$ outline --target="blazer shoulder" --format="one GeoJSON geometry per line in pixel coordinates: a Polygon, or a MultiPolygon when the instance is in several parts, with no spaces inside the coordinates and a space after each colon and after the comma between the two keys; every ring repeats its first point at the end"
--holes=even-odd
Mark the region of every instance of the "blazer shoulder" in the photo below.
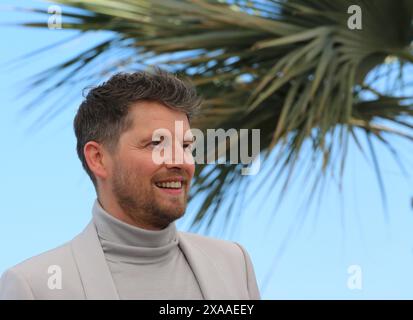
{"type": "Polygon", "coordinates": [[[60,264],[64,264],[71,256],[70,241],[59,246],[34,256],[23,261],[17,264],[9,269],[8,270],[14,271],[24,275],[30,276],[31,273],[36,272],[40,270],[44,270],[44,267],[47,267],[60,264]]]}
{"type": "Polygon", "coordinates": [[[204,253],[207,257],[221,268],[224,268],[230,270],[242,270],[245,265],[245,256],[241,247],[238,243],[232,241],[215,238],[187,232],[180,232],[182,237],[184,237],[186,241],[191,243],[191,245],[196,247],[204,253]]]}
{"type": "Polygon", "coordinates": [[[181,237],[183,237],[187,240],[191,242],[191,244],[195,245],[201,248],[205,251],[211,253],[223,253],[225,254],[232,253],[238,256],[241,252],[238,247],[236,242],[215,238],[208,236],[200,235],[195,233],[185,232],[180,231],[179,233],[181,237]]]}
{"type": "Polygon", "coordinates": [[[0,299],[59,299],[64,298],[68,291],[66,290],[56,290],[61,285],[65,288],[69,288],[69,292],[78,292],[82,288],[76,264],[71,247],[71,240],[57,247],[27,259],[5,271],[0,279],[0,299]],[[53,284],[60,283],[56,289],[53,284]]]}
{"type": "Polygon", "coordinates": [[[246,281],[250,299],[256,300],[260,299],[260,295],[256,279],[254,268],[250,256],[245,248],[240,244],[236,242],[214,238],[193,233],[185,232],[180,232],[181,237],[183,237],[189,242],[197,247],[204,252],[210,260],[214,262],[224,275],[225,274],[237,275],[246,281]]]}

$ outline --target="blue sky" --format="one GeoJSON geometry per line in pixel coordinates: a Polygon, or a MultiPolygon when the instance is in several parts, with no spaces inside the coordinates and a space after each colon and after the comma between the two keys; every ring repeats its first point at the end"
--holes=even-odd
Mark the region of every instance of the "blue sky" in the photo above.
{"type": "MultiPolygon", "coordinates": [[[[412,145],[398,138],[388,138],[400,153],[410,177],[405,177],[387,150],[379,144],[375,143],[385,183],[390,219],[386,222],[379,190],[371,159],[366,161],[352,141],[350,146],[343,186],[343,194],[339,193],[334,181],[330,178],[319,207],[302,205],[308,182],[302,167],[292,181],[292,186],[276,212],[273,208],[281,191],[281,184],[272,185],[263,182],[269,175],[270,168],[264,167],[253,179],[245,197],[247,201],[233,233],[218,234],[219,218],[211,235],[239,242],[246,247],[252,258],[263,299],[362,299],[387,298],[413,299],[413,212],[410,202],[413,195],[412,180],[412,145]],[[362,289],[348,289],[347,284],[349,276],[347,270],[350,265],[359,265],[362,271],[362,289]],[[305,217],[302,223],[298,215],[305,217]]],[[[69,89],[74,100],[44,128],[34,131],[29,128],[48,104],[58,109],[61,98],[57,96],[45,103],[35,105],[31,113],[21,109],[41,91],[31,91],[22,96],[22,89],[30,76],[108,37],[106,33],[91,33],[72,43],[67,44],[30,59],[19,67],[13,67],[10,61],[34,50],[72,36],[74,32],[67,30],[37,30],[11,26],[2,26],[2,44],[0,64],[0,85],[2,102],[0,106],[0,135],[1,139],[0,176],[0,273],[10,266],[69,240],[82,230],[90,218],[90,210],[95,197],[92,185],[83,171],[75,151],[75,139],[72,129],[72,120],[81,99],[81,89],[91,83],[78,83],[69,89]]],[[[14,23],[34,19],[32,14],[1,11],[2,21],[14,23]]],[[[190,216],[201,200],[197,200],[188,207],[187,214],[178,223],[179,229],[186,230],[190,216]]],[[[20,1],[21,6],[48,7],[46,3],[34,1],[20,1]]],[[[301,154],[302,164],[309,157],[309,151],[301,154]]],[[[6,4],[13,1],[2,1],[6,4]]]]}

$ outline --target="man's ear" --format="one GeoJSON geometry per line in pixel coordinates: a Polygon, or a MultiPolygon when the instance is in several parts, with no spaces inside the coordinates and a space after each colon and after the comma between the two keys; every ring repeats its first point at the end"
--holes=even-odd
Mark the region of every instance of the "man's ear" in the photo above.
{"type": "Polygon", "coordinates": [[[83,150],[86,162],[89,168],[93,173],[96,177],[103,179],[107,179],[110,168],[109,154],[105,150],[102,144],[100,144],[94,141],[88,141],[85,145],[83,150]]]}

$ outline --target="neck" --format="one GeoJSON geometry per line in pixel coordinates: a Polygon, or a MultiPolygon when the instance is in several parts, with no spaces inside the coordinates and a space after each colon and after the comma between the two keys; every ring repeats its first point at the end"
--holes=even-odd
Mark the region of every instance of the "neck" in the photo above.
{"type": "Polygon", "coordinates": [[[115,199],[111,200],[106,197],[98,195],[98,200],[102,208],[112,216],[122,221],[123,222],[133,226],[148,230],[156,231],[157,230],[161,230],[161,228],[152,225],[143,221],[137,217],[132,217],[124,211],[117,201],[115,199]]]}

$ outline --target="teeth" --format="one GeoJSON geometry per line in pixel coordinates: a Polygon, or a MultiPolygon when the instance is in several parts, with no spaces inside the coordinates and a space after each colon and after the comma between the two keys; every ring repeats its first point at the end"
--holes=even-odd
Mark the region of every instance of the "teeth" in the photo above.
{"type": "Polygon", "coordinates": [[[176,182],[167,182],[157,183],[155,184],[159,187],[166,188],[174,188],[178,189],[182,187],[182,182],[178,181],[176,182]]]}

